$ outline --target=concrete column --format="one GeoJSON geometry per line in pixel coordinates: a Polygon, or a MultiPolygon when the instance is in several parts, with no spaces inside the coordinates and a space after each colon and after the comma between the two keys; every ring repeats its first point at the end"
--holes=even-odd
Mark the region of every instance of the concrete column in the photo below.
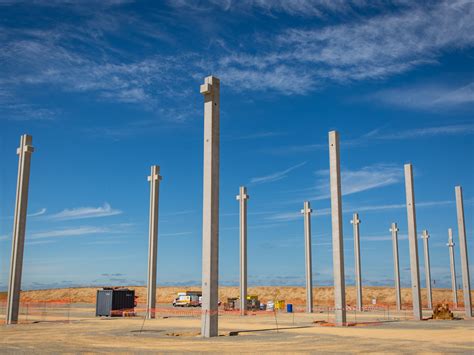
{"type": "Polygon", "coordinates": [[[339,134],[335,131],[330,131],[329,136],[330,176],[331,208],[332,230],[333,260],[335,313],[336,325],[346,325],[345,279],[344,268],[343,236],[342,215],[341,188],[340,159],[339,146],[339,134]]]}
{"type": "Polygon", "coordinates": [[[399,230],[396,223],[392,223],[390,230],[389,230],[392,234],[393,257],[394,263],[394,278],[395,282],[396,298],[397,310],[401,312],[401,298],[400,281],[399,264],[398,241],[398,232],[399,230]]]}
{"type": "Polygon", "coordinates": [[[304,208],[300,211],[304,216],[304,222],[305,244],[305,254],[306,276],[306,313],[313,313],[313,304],[312,281],[312,262],[311,239],[311,216],[312,210],[310,207],[310,202],[304,202],[304,208]]]}
{"type": "Polygon", "coordinates": [[[219,79],[213,76],[205,77],[204,84],[200,86],[200,91],[204,96],[204,142],[203,185],[203,217],[202,256],[202,306],[201,333],[202,337],[213,337],[218,336],[218,253],[219,231],[219,150],[220,130],[219,126],[220,120],[220,83],[219,79]]]}
{"type": "Polygon", "coordinates": [[[450,227],[448,230],[448,241],[447,246],[449,247],[450,265],[450,269],[452,285],[453,297],[453,307],[456,308],[458,307],[457,286],[456,276],[455,263],[454,248],[455,244],[453,241],[452,229],[450,227]]]}
{"type": "Polygon", "coordinates": [[[240,265],[240,314],[245,316],[247,308],[247,241],[247,201],[250,197],[247,193],[246,187],[241,186],[239,190],[239,195],[236,196],[236,198],[239,202],[240,210],[240,265]]]}
{"type": "Polygon", "coordinates": [[[356,294],[357,301],[356,306],[357,311],[361,312],[363,307],[362,302],[362,280],[361,273],[360,250],[359,224],[361,223],[357,213],[354,213],[351,222],[353,224],[354,246],[354,252],[355,272],[356,294]]]}
{"type": "Polygon", "coordinates": [[[418,254],[417,234],[414,190],[412,164],[405,164],[404,167],[405,180],[407,213],[408,225],[409,247],[412,291],[413,313],[415,320],[422,320],[421,296],[420,291],[419,263],[418,254]]]}
{"type": "Polygon", "coordinates": [[[30,171],[31,155],[34,151],[32,144],[32,136],[26,134],[21,136],[20,145],[17,151],[19,158],[14,218],[12,242],[12,250],[7,299],[6,320],[6,324],[16,324],[18,321],[20,302],[20,296],[25,238],[28,198],[30,171]]]}
{"type": "Polygon", "coordinates": [[[472,311],[471,294],[468,257],[467,248],[464,214],[463,200],[462,187],[457,185],[455,188],[457,215],[458,228],[459,240],[459,248],[461,260],[461,264],[463,287],[463,294],[465,311],[465,315],[467,319],[472,318],[472,311]]]}
{"type": "Polygon", "coordinates": [[[160,170],[160,166],[151,166],[151,175],[147,177],[150,184],[150,198],[149,221],[149,236],[148,259],[148,269],[147,292],[147,312],[146,314],[148,319],[155,318],[156,298],[157,266],[157,255],[158,233],[158,218],[159,196],[159,185],[162,178],[159,174],[160,170]]]}
{"type": "Polygon", "coordinates": [[[424,253],[425,271],[426,288],[427,296],[427,305],[428,309],[432,310],[432,298],[431,279],[430,264],[429,251],[429,247],[428,243],[429,235],[427,230],[423,230],[422,235],[424,253]]]}

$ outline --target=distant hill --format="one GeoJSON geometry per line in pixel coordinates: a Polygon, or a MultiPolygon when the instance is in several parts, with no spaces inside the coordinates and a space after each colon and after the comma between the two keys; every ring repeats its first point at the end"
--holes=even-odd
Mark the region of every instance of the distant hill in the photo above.
{"type": "MultiPolygon", "coordinates": [[[[23,291],[21,295],[21,302],[48,302],[95,303],[96,293],[99,288],[95,287],[84,287],[80,288],[69,288],[23,291]]],[[[261,301],[280,299],[296,305],[305,305],[305,287],[296,287],[286,286],[282,287],[274,286],[259,286],[257,287],[250,287],[248,291],[248,295],[258,295],[261,301]]],[[[384,305],[395,306],[395,292],[393,288],[368,286],[363,288],[363,302],[366,306],[372,304],[372,300],[375,298],[378,305],[384,305]]],[[[168,287],[157,287],[157,299],[158,303],[171,303],[178,292],[189,290],[195,290],[199,291],[200,287],[168,287]]],[[[315,304],[324,306],[333,304],[333,287],[315,287],[313,296],[315,304]]],[[[433,303],[446,302],[451,302],[452,298],[452,293],[450,289],[439,289],[433,289],[433,303]]],[[[219,288],[219,296],[220,300],[225,302],[228,297],[238,297],[238,287],[230,287],[227,286],[219,288]]],[[[138,297],[138,303],[146,303],[146,288],[143,286],[127,286],[135,290],[138,297]]],[[[346,288],[346,297],[348,305],[355,305],[355,287],[350,286],[346,288]]],[[[411,289],[405,287],[402,291],[402,296],[403,304],[410,305],[412,296],[411,289]]],[[[424,306],[426,303],[426,292],[422,289],[422,299],[424,306]]],[[[458,291],[459,305],[462,305],[462,291],[458,291]]],[[[0,297],[6,298],[6,293],[2,292],[0,297]]]]}

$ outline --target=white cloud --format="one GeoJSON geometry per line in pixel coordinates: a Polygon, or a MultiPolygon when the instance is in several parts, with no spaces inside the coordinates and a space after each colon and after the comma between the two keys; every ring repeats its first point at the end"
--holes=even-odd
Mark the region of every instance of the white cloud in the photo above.
{"type": "MultiPolygon", "coordinates": [[[[157,39],[166,38],[156,22],[151,22],[131,12],[121,12],[106,6],[92,11],[88,5],[63,7],[76,14],[74,23],[58,19],[34,28],[0,28],[0,37],[3,43],[0,53],[0,97],[7,97],[20,88],[53,87],[64,92],[93,94],[96,99],[136,105],[155,112],[165,106],[162,97],[166,97],[167,106],[179,107],[176,114],[160,115],[175,121],[182,121],[191,115],[183,100],[189,101],[190,85],[211,71],[220,77],[224,85],[234,91],[271,91],[289,95],[308,93],[334,83],[342,84],[359,81],[377,80],[408,71],[422,65],[435,63],[444,52],[471,48],[474,44],[474,3],[469,1],[451,1],[419,2],[395,1],[398,7],[379,0],[375,3],[368,1],[317,1],[305,0],[291,1],[275,0],[213,1],[206,3],[182,0],[169,2],[174,6],[197,11],[209,11],[217,7],[229,11],[236,9],[243,11],[257,10],[268,14],[281,13],[300,16],[324,16],[328,14],[351,14],[362,7],[376,7],[378,11],[362,11],[333,26],[320,21],[315,25],[301,25],[259,33],[252,42],[241,36],[232,41],[224,36],[215,39],[215,43],[223,43],[220,51],[204,49],[198,52],[166,54],[150,51],[157,39]],[[139,57],[117,45],[111,38],[121,38],[147,54],[139,57]]],[[[58,115],[55,110],[47,107],[38,109],[26,103],[9,101],[1,110],[7,110],[5,117],[39,119],[55,119],[58,115]],[[29,115],[16,112],[28,109],[29,115]]],[[[449,93],[438,98],[439,105],[472,101],[472,85],[449,93]]],[[[120,128],[120,135],[129,127],[120,128]]]]}
{"type": "Polygon", "coordinates": [[[66,209],[60,212],[53,215],[47,216],[48,219],[59,220],[69,220],[90,218],[94,218],[110,216],[121,214],[122,212],[121,210],[113,209],[108,203],[104,203],[104,205],[100,207],[82,207],[71,209],[66,209]]]}
{"type": "Polygon", "coordinates": [[[194,233],[190,231],[186,232],[182,232],[166,233],[160,233],[158,234],[162,237],[179,237],[184,236],[191,235],[194,233]]]}
{"type": "Polygon", "coordinates": [[[286,178],[290,172],[306,164],[306,162],[305,162],[298,164],[287,169],[280,171],[264,176],[251,178],[250,184],[259,184],[277,181],[286,178]]]}
{"type": "Polygon", "coordinates": [[[78,227],[76,228],[60,229],[48,231],[31,233],[30,239],[56,238],[63,237],[88,235],[94,234],[111,233],[111,229],[104,227],[78,227]]]}
{"type": "MultiPolygon", "coordinates": [[[[344,23],[339,25],[313,28],[290,28],[273,37],[268,37],[268,41],[261,44],[258,53],[233,52],[219,59],[217,71],[228,83],[249,89],[269,89],[291,94],[308,92],[329,82],[345,83],[353,81],[376,80],[408,71],[420,65],[436,63],[438,57],[446,50],[462,49],[474,46],[474,3],[464,1],[444,1],[421,6],[414,2],[407,8],[384,15],[378,15],[344,23]],[[262,78],[272,78],[262,83],[262,78]]],[[[458,94],[448,100],[455,102],[462,95],[458,94]]]]}
{"type": "MultiPolygon", "coordinates": [[[[339,13],[346,13],[358,8],[375,7],[381,6],[381,2],[376,0],[369,1],[363,0],[266,0],[210,0],[205,2],[193,0],[169,0],[168,3],[172,6],[190,11],[207,12],[217,9],[228,12],[252,13],[255,11],[272,16],[280,14],[287,14],[292,16],[309,17],[325,17],[330,14],[339,13]]],[[[395,3],[402,1],[391,1],[395,3]]]]}
{"type": "Polygon", "coordinates": [[[413,109],[427,109],[429,110],[450,109],[454,106],[461,106],[470,104],[474,104],[474,81],[460,87],[447,87],[434,85],[413,87],[407,87],[384,90],[368,96],[371,100],[375,99],[387,104],[396,106],[405,107],[413,109]]]}
{"type": "MultiPolygon", "coordinates": [[[[405,209],[407,204],[401,203],[399,204],[371,205],[359,206],[352,207],[352,206],[347,207],[343,207],[343,213],[345,214],[357,212],[376,212],[395,209],[405,209]]],[[[271,220],[281,222],[291,221],[303,218],[299,211],[295,211],[289,212],[276,213],[266,218],[267,220],[271,220]]],[[[449,205],[454,203],[454,201],[428,201],[426,202],[420,202],[415,204],[417,208],[433,207],[440,206],[449,205]]],[[[313,212],[312,217],[327,216],[331,214],[331,208],[324,208],[318,209],[313,207],[313,212]]]]}
{"type": "Polygon", "coordinates": [[[440,136],[459,135],[469,135],[474,133],[474,124],[459,124],[457,125],[450,125],[429,127],[413,128],[406,130],[397,131],[394,133],[383,133],[379,130],[375,130],[366,135],[367,139],[377,139],[388,140],[421,138],[430,137],[440,136]]]}
{"type": "MultiPolygon", "coordinates": [[[[342,170],[341,175],[341,186],[343,195],[348,195],[377,188],[395,184],[400,182],[403,177],[403,168],[389,164],[378,164],[376,165],[364,167],[359,170],[342,170]]],[[[329,170],[323,170],[316,173],[320,177],[316,185],[317,194],[307,199],[310,200],[320,200],[330,198],[329,174],[329,170]]]]}
{"type": "Polygon", "coordinates": [[[34,213],[30,214],[28,214],[28,217],[35,217],[40,216],[45,214],[47,210],[46,208],[43,208],[38,211],[34,213]]]}

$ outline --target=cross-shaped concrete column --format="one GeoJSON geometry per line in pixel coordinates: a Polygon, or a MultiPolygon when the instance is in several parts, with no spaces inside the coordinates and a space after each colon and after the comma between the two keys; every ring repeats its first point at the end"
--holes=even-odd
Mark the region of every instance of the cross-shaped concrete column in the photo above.
{"type": "Polygon", "coordinates": [[[304,202],[304,208],[300,211],[304,216],[304,222],[305,244],[305,254],[306,276],[306,309],[307,313],[313,313],[313,304],[312,281],[312,262],[311,239],[311,214],[313,210],[310,207],[310,202],[304,202]]]}
{"type": "Polygon", "coordinates": [[[391,228],[388,230],[391,232],[392,236],[393,257],[394,263],[394,277],[395,281],[396,299],[397,310],[401,312],[401,299],[400,280],[399,265],[398,242],[398,232],[399,230],[396,223],[392,223],[391,228]]]}
{"type": "Polygon", "coordinates": [[[239,195],[236,196],[236,198],[239,202],[240,212],[239,214],[240,218],[240,224],[239,222],[240,230],[240,314],[245,316],[247,308],[247,201],[250,197],[247,193],[247,187],[241,186],[239,190],[239,195]]]}
{"type": "Polygon", "coordinates": [[[415,320],[422,320],[421,296],[420,291],[419,262],[418,254],[417,231],[416,223],[415,200],[413,181],[413,170],[411,164],[405,164],[404,167],[405,178],[406,200],[408,227],[410,262],[411,277],[412,291],[413,313],[415,320]]]}
{"type": "Polygon", "coordinates": [[[162,177],[159,175],[160,171],[160,166],[151,166],[151,174],[147,179],[150,183],[150,198],[149,221],[149,236],[148,259],[147,299],[147,310],[146,315],[148,319],[155,318],[156,298],[157,266],[157,255],[158,233],[158,225],[159,193],[159,184],[162,177]]]}
{"type": "Polygon", "coordinates": [[[452,229],[450,227],[448,230],[448,241],[447,245],[449,249],[450,263],[450,269],[452,285],[453,299],[453,307],[456,308],[458,307],[457,286],[456,276],[455,263],[454,248],[455,244],[453,241],[452,229]]]}
{"type": "Polygon", "coordinates": [[[427,303],[428,309],[432,309],[432,296],[431,281],[430,262],[429,251],[429,247],[428,243],[429,235],[427,230],[423,230],[422,233],[423,245],[424,251],[425,273],[426,284],[427,298],[427,303]]]}
{"type": "Polygon", "coordinates": [[[354,254],[355,270],[356,292],[356,300],[357,298],[356,307],[357,311],[362,311],[362,285],[361,270],[360,251],[360,247],[359,224],[362,222],[359,218],[357,213],[354,213],[351,222],[353,224],[354,246],[354,254]]]}
{"type": "Polygon", "coordinates": [[[456,200],[457,214],[458,230],[459,240],[459,248],[461,260],[461,264],[463,287],[463,294],[465,311],[465,315],[467,319],[471,319],[472,317],[471,289],[470,285],[469,266],[468,259],[466,235],[464,215],[463,198],[462,190],[461,186],[456,186],[455,189],[456,200]]]}
{"type": "Polygon", "coordinates": [[[343,236],[342,213],[340,164],[339,141],[339,134],[335,131],[330,131],[329,136],[330,177],[331,209],[332,231],[333,261],[334,285],[335,317],[335,323],[339,326],[346,325],[346,312],[345,289],[344,255],[343,246],[343,236]]]}
{"type": "Polygon", "coordinates": [[[16,324],[18,321],[22,272],[25,238],[28,198],[28,194],[30,174],[31,155],[34,151],[32,144],[32,136],[26,134],[21,136],[20,145],[17,151],[19,158],[14,218],[12,242],[12,249],[10,269],[7,300],[6,319],[6,324],[16,324]]]}
{"type": "Polygon", "coordinates": [[[213,76],[205,77],[204,84],[200,86],[200,91],[204,98],[204,146],[203,177],[203,215],[202,256],[202,303],[201,336],[206,338],[218,336],[218,267],[219,257],[218,253],[219,233],[219,163],[220,119],[220,83],[219,79],[213,76]]]}

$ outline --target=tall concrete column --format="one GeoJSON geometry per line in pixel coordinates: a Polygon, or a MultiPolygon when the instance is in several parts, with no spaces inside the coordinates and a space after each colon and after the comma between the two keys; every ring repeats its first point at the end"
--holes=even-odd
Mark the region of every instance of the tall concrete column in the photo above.
{"type": "Polygon", "coordinates": [[[419,261],[418,256],[417,230],[416,225],[415,199],[414,192],[412,164],[405,164],[404,167],[405,180],[407,213],[410,261],[412,291],[413,313],[415,320],[422,320],[421,296],[420,291],[419,261]]]}
{"type": "Polygon", "coordinates": [[[358,312],[362,311],[362,280],[361,273],[360,250],[360,246],[359,225],[361,222],[359,218],[357,213],[354,213],[351,222],[353,224],[354,246],[354,252],[355,272],[356,294],[356,308],[358,312]]]}
{"type": "Polygon", "coordinates": [[[427,299],[427,305],[428,309],[432,309],[432,298],[431,279],[430,262],[429,251],[429,247],[428,243],[429,235],[427,230],[423,230],[422,233],[423,246],[424,252],[425,274],[426,285],[427,299]]]}
{"type": "Polygon", "coordinates": [[[456,200],[457,216],[458,227],[459,243],[459,248],[461,260],[461,264],[463,287],[463,294],[465,311],[465,315],[468,319],[472,318],[472,311],[471,294],[468,257],[464,215],[463,198],[462,190],[461,186],[456,186],[455,189],[456,200]]]}
{"type": "Polygon", "coordinates": [[[339,144],[339,135],[337,131],[330,131],[329,136],[330,177],[331,207],[332,233],[333,257],[334,289],[335,311],[336,325],[346,325],[345,280],[344,263],[343,240],[342,212],[341,189],[340,159],[339,144]]]}
{"type": "Polygon", "coordinates": [[[200,93],[204,95],[204,137],[203,190],[203,216],[202,255],[202,306],[201,333],[202,337],[213,337],[218,336],[218,253],[219,231],[219,152],[220,130],[219,126],[220,120],[220,83],[219,79],[213,76],[205,77],[204,84],[200,86],[200,93]]]}
{"type": "Polygon", "coordinates": [[[392,223],[391,227],[389,231],[391,232],[392,236],[393,258],[394,262],[394,275],[396,295],[396,300],[397,310],[401,312],[401,298],[400,281],[399,264],[398,241],[398,232],[399,230],[396,223],[392,223]]]}
{"type": "Polygon", "coordinates": [[[310,207],[310,202],[304,202],[304,208],[300,211],[304,216],[304,222],[305,244],[305,254],[306,276],[306,309],[307,313],[313,313],[313,304],[312,281],[312,262],[311,239],[311,216],[312,210],[310,207]]]}
{"type": "Polygon", "coordinates": [[[250,197],[247,193],[246,187],[241,186],[239,190],[239,195],[236,196],[236,198],[239,202],[240,210],[240,224],[239,222],[240,228],[240,314],[245,316],[247,308],[247,240],[247,201],[250,197]]]}
{"type": "Polygon", "coordinates": [[[448,230],[448,241],[447,246],[449,247],[450,265],[450,269],[452,285],[453,297],[453,307],[456,308],[458,307],[457,286],[456,276],[455,263],[454,248],[455,244],[453,241],[452,229],[450,227],[448,230]]]}
{"type": "Polygon", "coordinates": [[[6,320],[6,324],[14,324],[18,322],[18,317],[19,313],[21,284],[23,261],[25,238],[29,185],[30,173],[31,155],[34,151],[32,144],[32,136],[26,134],[21,136],[20,145],[17,151],[19,158],[14,218],[12,242],[12,250],[7,299],[6,320]]]}
{"type": "Polygon", "coordinates": [[[150,184],[150,198],[149,221],[149,236],[148,259],[147,299],[147,312],[146,314],[148,319],[155,318],[156,298],[157,266],[157,255],[158,233],[159,186],[162,177],[159,175],[160,171],[160,166],[151,166],[151,175],[147,177],[150,184]]]}

